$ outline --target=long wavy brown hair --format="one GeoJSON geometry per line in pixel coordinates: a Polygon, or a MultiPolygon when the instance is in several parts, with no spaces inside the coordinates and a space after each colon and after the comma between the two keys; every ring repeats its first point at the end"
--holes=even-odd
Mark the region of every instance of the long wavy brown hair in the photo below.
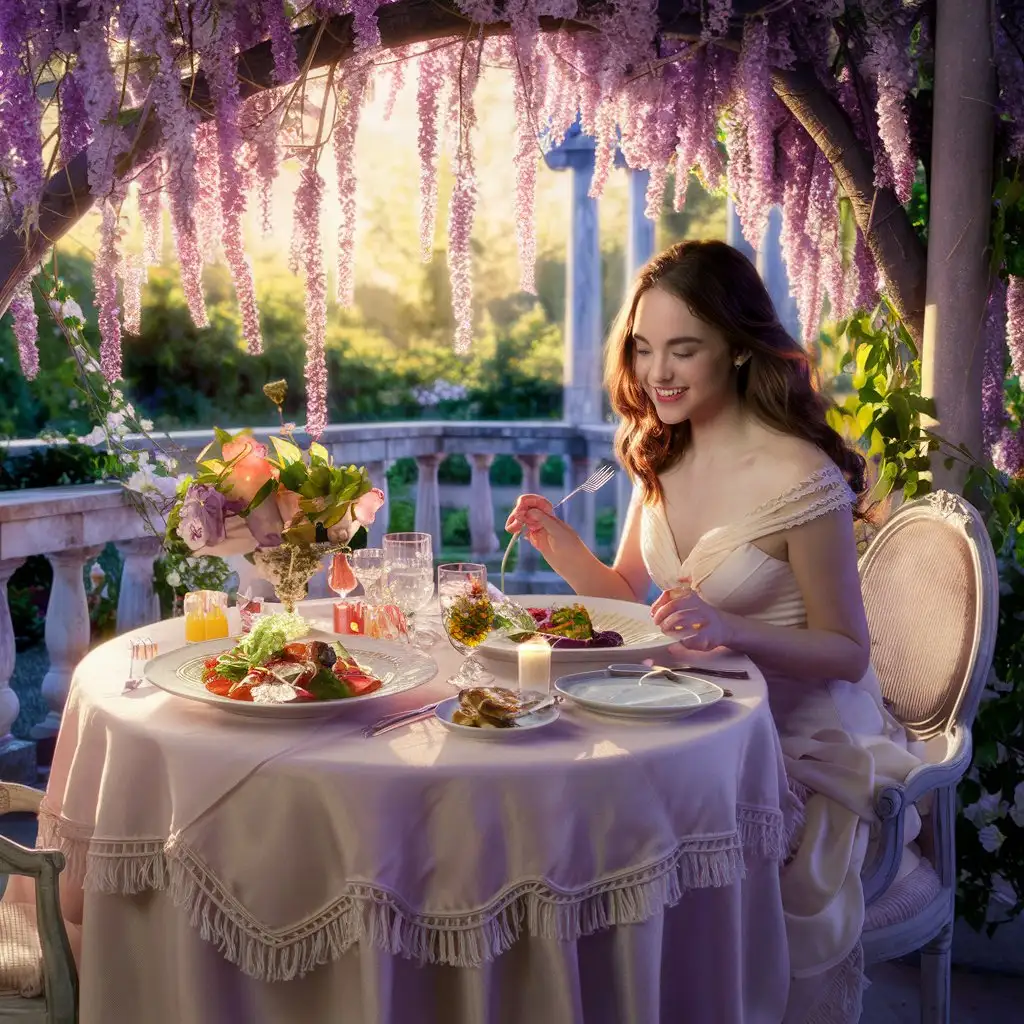
{"type": "Polygon", "coordinates": [[[828,400],[817,390],[808,355],[781,324],[771,299],[754,266],[741,252],[721,241],[696,240],[677,243],[651,259],[641,271],[612,328],[607,345],[605,381],[613,409],[621,419],[615,443],[617,457],[633,479],[640,483],[646,504],[663,498],[659,475],[680,459],[690,442],[689,422],[672,425],[662,423],[652,402],[635,375],[633,325],[640,295],[657,286],[684,302],[695,316],[719,329],[734,352],[750,353],[736,375],[737,390],[744,405],[770,428],[807,440],[827,454],[844,473],[851,488],[860,496],[865,490],[866,460],[827,423],[828,400]]]}

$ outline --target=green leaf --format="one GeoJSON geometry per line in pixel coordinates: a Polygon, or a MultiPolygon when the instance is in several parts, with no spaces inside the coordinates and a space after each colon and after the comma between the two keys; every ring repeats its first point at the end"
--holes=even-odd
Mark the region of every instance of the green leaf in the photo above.
{"type": "Polygon", "coordinates": [[[909,439],[912,414],[910,406],[904,391],[893,391],[887,397],[888,403],[896,418],[898,434],[899,439],[904,441],[909,439]]]}
{"type": "Polygon", "coordinates": [[[936,410],[934,398],[930,397],[926,397],[916,393],[908,392],[906,397],[908,402],[913,410],[918,413],[934,419],[936,418],[936,410]]]}
{"type": "Polygon", "coordinates": [[[275,489],[277,482],[273,479],[269,479],[260,487],[247,506],[240,514],[243,518],[248,516],[253,510],[261,505],[270,495],[275,489]]]}
{"type": "Polygon", "coordinates": [[[222,446],[235,440],[236,438],[228,432],[216,426],[214,428],[214,434],[217,442],[222,446]]]}
{"type": "Polygon", "coordinates": [[[302,452],[295,444],[282,438],[272,435],[271,440],[281,466],[289,466],[296,463],[302,463],[302,452]]]}
{"type": "Polygon", "coordinates": [[[304,464],[300,461],[286,465],[280,470],[279,477],[281,485],[286,489],[299,493],[304,485],[307,475],[307,470],[304,464]]]}
{"type": "Polygon", "coordinates": [[[325,466],[330,464],[330,456],[328,451],[324,446],[317,442],[312,442],[309,448],[310,459],[312,463],[315,460],[321,461],[325,466]]]}

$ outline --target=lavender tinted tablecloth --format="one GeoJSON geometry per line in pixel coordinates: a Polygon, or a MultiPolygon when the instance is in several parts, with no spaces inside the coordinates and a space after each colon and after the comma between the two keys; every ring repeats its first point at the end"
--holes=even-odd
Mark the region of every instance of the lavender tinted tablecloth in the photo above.
{"type": "MultiPolygon", "coordinates": [[[[93,650],[78,669],[63,721],[41,823],[41,842],[60,846],[69,857],[63,883],[65,915],[82,928],[82,1024],[112,1020],[209,1024],[235,1018],[265,1024],[297,1020],[358,1022],[644,1022],[690,1020],[719,1024],[779,1021],[785,1005],[789,976],[776,864],[784,848],[784,770],[762,678],[746,659],[718,655],[715,664],[747,667],[753,679],[729,684],[737,696],[686,720],[632,723],[565,709],[556,725],[513,742],[490,743],[453,736],[432,720],[368,741],[359,730],[382,714],[443,696],[459,658],[443,643],[430,651],[440,665],[438,680],[409,693],[352,709],[329,721],[260,723],[170,696],[148,686],[124,696],[126,638],[93,650]]],[[[166,651],[184,640],[180,620],[148,629],[166,651]]]]}

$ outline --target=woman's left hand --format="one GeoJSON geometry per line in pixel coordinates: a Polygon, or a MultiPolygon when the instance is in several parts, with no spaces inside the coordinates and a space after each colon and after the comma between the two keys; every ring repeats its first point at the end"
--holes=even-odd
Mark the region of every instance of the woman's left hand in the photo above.
{"type": "Polygon", "coordinates": [[[683,578],[679,587],[662,593],[652,606],[652,616],[656,625],[667,635],[672,637],[689,650],[709,651],[721,646],[728,646],[730,641],[730,630],[726,619],[720,611],[707,603],[691,588],[689,580],[683,578]]]}

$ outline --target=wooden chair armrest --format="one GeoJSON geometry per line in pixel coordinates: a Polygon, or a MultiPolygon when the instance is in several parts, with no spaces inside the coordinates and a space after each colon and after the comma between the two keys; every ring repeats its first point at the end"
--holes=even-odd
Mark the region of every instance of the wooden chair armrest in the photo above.
{"type": "Polygon", "coordinates": [[[906,809],[930,793],[953,789],[967,770],[973,754],[970,729],[956,728],[950,735],[950,744],[945,758],[940,762],[922,764],[912,770],[902,784],[880,787],[875,796],[875,810],[881,824],[875,858],[861,871],[866,905],[870,904],[887,890],[899,870],[901,852],[904,844],[904,818],[906,809]]]}
{"type": "Polygon", "coordinates": [[[0,873],[28,876],[34,878],[36,899],[36,919],[43,959],[43,971],[48,1023],[53,1024],[76,1024],[78,1004],[78,983],[76,966],[63,919],[59,893],[59,875],[65,865],[65,856],[60,850],[30,849],[0,835],[0,873]]]}
{"type": "Polygon", "coordinates": [[[0,873],[26,876],[40,879],[46,871],[60,872],[65,867],[65,855],[58,850],[29,849],[4,836],[0,836],[0,873]]]}

